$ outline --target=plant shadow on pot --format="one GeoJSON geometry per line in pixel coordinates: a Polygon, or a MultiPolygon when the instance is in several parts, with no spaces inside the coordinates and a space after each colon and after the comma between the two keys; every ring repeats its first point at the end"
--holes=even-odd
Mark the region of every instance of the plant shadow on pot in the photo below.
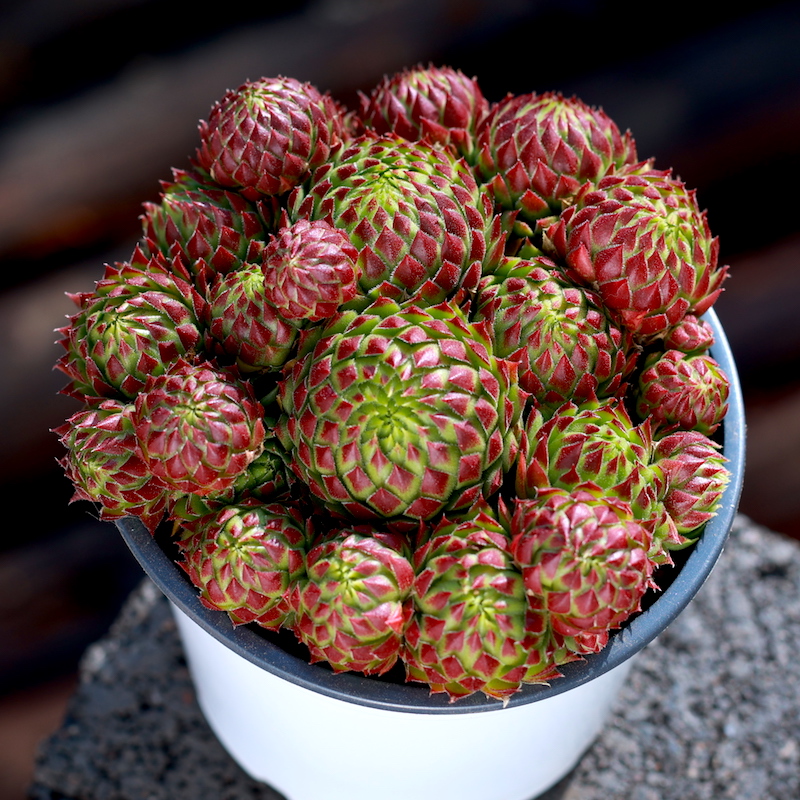
{"type": "MultiPolygon", "coordinates": [[[[730,409],[715,438],[722,444],[731,477],[717,512],[694,547],[673,553],[674,567],[660,567],[654,576],[662,592],[647,592],[640,611],[613,634],[603,651],[562,667],[563,677],[547,685],[526,685],[505,704],[477,693],[453,703],[443,694],[431,695],[426,686],[404,683],[404,668],[399,664],[383,676],[369,677],[354,673],[334,673],[326,664],[308,664],[308,650],[289,632],[270,633],[255,625],[233,627],[226,614],[203,607],[195,589],[174,561],[178,554],[166,525],[153,538],[137,518],[118,520],[119,531],[149,576],[173,603],[203,711],[222,742],[248,772],[287,793],[291,800],[313,798],[315,789],[295,788],[291,778],[272,777],[278,768],[273,759],[263,770],[241,754],[226,727],[239,727],[242,721],[225,722],[211,706],[209,685],[223,678],[223,672],[213,676],[205,656],[193,655],[194,641],[222,644],[219,670],[231,670],[230,657],[243,662],[255,682],[279,679],[279,694],[297,690],[333,703],[333,725],[338,725],[347,709],[380,714],[404,712],[393,719],[415,717],[424,725],[444,724],[444,718],[463,726],[471,718],[494,718],[499,711],[511,721],[514,711],[570,701],[570,697],[554,699],[590,684],[610,696],[600,699],[593,730],[572,742],[573,751],[537,782],[529,782],[530,794],[517,786],[497,796],[497,800],[525,800],[543,791],[556,800],[569,784],[569,773],[596,737],[632,659],[679,615],[706,580],[723,549],[735,516],[743,480],[745,428],[741,392],[731,352],[717,317],[712,310],[705,316],[714,329],[716,341],[711,353],[730,378],[730,409]],[[609,676],[619,675],[611,685],[603,686],[609,676]]],[[[267,719],[264,727],[278,726],[273,700],[266,700],[267,719]]],[[[483,786],[474,796],[496,800],[483,786]]],[[[468,797],[462,794],[445,795],[438,791],[430,797],[468,797]]],[[[251,698],[242,689],[242,703],[249,706],[251,698]]],[[[465,753],[467,770],[475,753],[465,753]]],[[[291,752],[284,752],[281,758],[292,760],[291,752]]],[[[282,739],[291,738],[284,729],[282,739]]],[[[546,721],[553,722],[549,710],[546,721]]]]}

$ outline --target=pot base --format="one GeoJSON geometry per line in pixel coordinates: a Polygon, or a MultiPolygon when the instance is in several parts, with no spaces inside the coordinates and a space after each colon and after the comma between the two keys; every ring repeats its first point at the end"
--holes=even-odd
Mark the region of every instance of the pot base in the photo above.
{"type": "Polygon", "coordinates": [[[426,714],[373,708],[333,698],[290,682],[260,668],[228,649],[173,604],[173,609],[202,710],[221,743],[248,774],[284,793],[289,800],[363,800],[378,797],[384,800],[506,800],[529,800],[547,790],[569,773],[600,732],[634,659],[630,659],[593,680],[537,702],[471,714],[426,714]]]}

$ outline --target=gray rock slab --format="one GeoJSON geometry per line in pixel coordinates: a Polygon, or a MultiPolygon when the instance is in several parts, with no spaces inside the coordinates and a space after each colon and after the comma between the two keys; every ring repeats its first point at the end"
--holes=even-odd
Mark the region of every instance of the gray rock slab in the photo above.
{"type": "MultiPolygon", "coordinates": [[[[707,583],[679,619],[638,657],[606,729],[569,777],[546,797],[575,800],[797,800],[800,794],[800,545],[738,517],[730,541],[707,583]]],[[[41,746],[29,795],[34,800],[279,800],[280,794],[246,776],[220,746],[198,708],[176,630],[166,601],[147,579],[129,600],[108,635],[88,649],[81,668],[81,684],[71,700],[64,725],[41,746]]]]}

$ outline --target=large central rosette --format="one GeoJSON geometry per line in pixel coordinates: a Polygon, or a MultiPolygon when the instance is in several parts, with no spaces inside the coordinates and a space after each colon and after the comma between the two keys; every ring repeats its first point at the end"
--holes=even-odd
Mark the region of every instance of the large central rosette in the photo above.
{"type": "Polygon", "coordinates": [[[424,310],[415,305],[401,306],[384,297],[362,312],[342,312],[308,342],[280,386],[280,400],[284,412],[277,429],[284,446],[293,452],[293,469],[328,509],[358,519],[425,520],[445,510],[466,508],[497,490],[517,451],[524,394],[517,387],[517,364],[495,357],[484,324],[471,324],[457,307],[447,302],[424,310]]]}

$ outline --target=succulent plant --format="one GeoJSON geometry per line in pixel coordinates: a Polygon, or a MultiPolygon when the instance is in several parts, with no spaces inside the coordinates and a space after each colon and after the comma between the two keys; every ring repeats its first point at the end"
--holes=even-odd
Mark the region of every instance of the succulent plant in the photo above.
{"type": "Polygon", "coordinates": [[[261,452],[265,433],[262,417],[263,409],[255,399],[251,386],[205,363],[193,364],[181,359],[173,364],[167,372],[150,378],[136,399],[131,417],[142,457],[153,475],[175,490],[194,493],[201,496],[215,493],[228,488],[261,452]]]}
{"type": "Polygon", "coordinates": [[[604,645],[609,631],[620,625],[634,612],[638,610],[645,591],[652,586],[654,563],[651,558],[652,534],[635,516],[629,505],[615,497],[583,489],[571,492],[561,489],[542,489],[535,500],[517,499],[512,524],[514,536],[511,548],[515,561],[521,568],[526,591],[542,600],[551,628],[569,650],[581,654],[595,651],[604,645]]]}
{"type": "MultiPolygon", "coordinates": [[[[257,207],[236,192],[221,189],[202,180],[202,176],[180,170],[173,170],[174,181],[163,183],[160,203],[145,203],[142,219],[145,240],[150,253],[161,252],[168,256],[181,256],[196,274],[203,266],[215,272],[225,273],[237,268],[246,260],[253,260],[263,247],[263,241],[267,234],[264,217],[257,207]],[[202,262],[202,266],[195,266],[197,261],[202,262]]],[[[264,213],[269,219],[275,216],[275,210],[266,208],[264,213]]]]}
{"type": "Polygon", "coordinates": [[[714,343],[714,335],[710,325],[706,321],[691,314],[686,314],[677,325],[668,331],[663,341],[663,345],[666,350],[676,350],[691,355],[699,355],[707,352],[714,343]]]}
{"type": "Polygon", "coordinates": [[[56,365],[71,379],[64,392],[81,399],[107,397],[133,400],[142,389],[149,376],[163,373],[176,360],[195,351],[202,337],[203,325],[201,319],[205,307],[197,291],[186,281],[167,271],[162,260],[156,258],[152,271],[126,263],[107,268],[104,279],[98,283],[96,292],[72,296],[79,310],[60,331],[65,352],[56,365]]]}
{"type": "Polygon", "coordinates": [[[169,488],[152,474],[140,455],[131,418],[131,407],[116,400],[105,400],[95,407],[85,408],[70,417],[65,424],[55,430],[68,453],[60,462],[76,490],[72,500],[88,500],[99,504],[101,520],[114,520],[126,516],[137,516],[152,533],[164,515],[169,488]]]}
{"type": "Polygon", "coordinates": [[[480,282],[475,318],[486,321],[491,330],[497,355],[519,363],[519,385],[542,406],[554,410],[570,400],[578,403],[612,397],[620,391],[637,355],[629,335],[615,326],[606,314],[598,298],[592,292],[568,282],[550,259],[540,257],[530,260],[507,258],[499,269],[480,282]]]}
{"type": "Polygon", "coordinates": [[[359,273],[357,265],[358,252],[346,234],[323,220],[312,221],[300,219],[294,225],[282,227],[266,249],[261,260],[266,297],[284,319],[317,322],[334,316],[341,306],[355,298],[359,273]]]}
{"type": "Polygon", "coordinates": [[[640,606],[675,550],[693,545],[719,507],[730,476],[714,436],[727,410],[728,381],[712,358],[713,332],[703,315],[719,296],[727,271],[695,194],[671,173],[638,159],[634,142],[601,110],[554,92],[509,95],[490,106],[475,80],[452,68],[421,65],[386,78],[350,109],[309,84],[282,76],[249,81],[223,96],[200,127],[197,151],[143,210],[141,238],[128,260],[107,266],[93,290],[70,295],[77,309],[59,332],[64,353],[56,364],[82,408],[55,430],[67,452],[61,462],[78,499],[94,503],[102,520],[135,514],[162,544],[170,537],[203,604],[228,615],[232,623],[293,632],[312,660],[393,680],[396,672],[454,700],[479,692],[505,703],[524,686],[558,679],[562,665],[598,652],[640,606]]]}
{"type": "Polygon", "coordinates": [[[683,538],[682,545],[690,544],[697,539],[701,532],[702,526],[712,518],[721,500],[723,492],[730,479],[730,474],[724,465],[726,460],[719,452],[720,446],[698,431],[679,431],[663,437],[655,447],[652,466],[661,476],[661,495],[666,509],[683,538]]]}
{"type": "Polygon", "coordinates": [[[288,317],[270,301],[264,282],[263,270],[260,263],[254,263],[215,278],[208,290],[208,324],[205,345],[209,352],[234,361],[243,373],[268,372],[280,369],[292,356],[302,322],[288,317]]]}
{"type": "Polygon", "coordinates": [[[509,95],[494,105],[477,129],[477,170],[481,180],[487,183],[497,203],[504,209],[517,211],[521,219],[534,226],[539,219],[560,213],[586,181],[596,182],[611,170],[636,161],[635,145],[629,134],[621,134],[617,126],[602,110],[591,107],[574,97],[566,98],[558,93],[509,95]]]}
{"type": "Polygon", "coordinates": [[[676,350],[668,350],[663,353],[654,353],[646,360],[636,388],[635,396],[637,413],[643,418],[649,418],[659,430],[677,429],[696,430],[707,435],[713,434],[726,414],[729,389],[729,378],[712,357],[704,355],[691,356],[676,350]]]}
{"type": "Polygon", "coordinates": [[[527,602],[523,576],[511,557],[508,537],[499,524],[487,514],[483,513],[463,523],[452,523],[445,519],[434,530],[429,541],[416,551],[415,560],[417,574],[413,590],[415,611],[406,634],[406,666],[409,679],[426,682],[433,692],[446,692],[452,700],[479,691],[490,697],[506,700],[525,683],[545,683],[559,675],[550,647],[551,641],[547,625],[541,614],[527,602]]]}

